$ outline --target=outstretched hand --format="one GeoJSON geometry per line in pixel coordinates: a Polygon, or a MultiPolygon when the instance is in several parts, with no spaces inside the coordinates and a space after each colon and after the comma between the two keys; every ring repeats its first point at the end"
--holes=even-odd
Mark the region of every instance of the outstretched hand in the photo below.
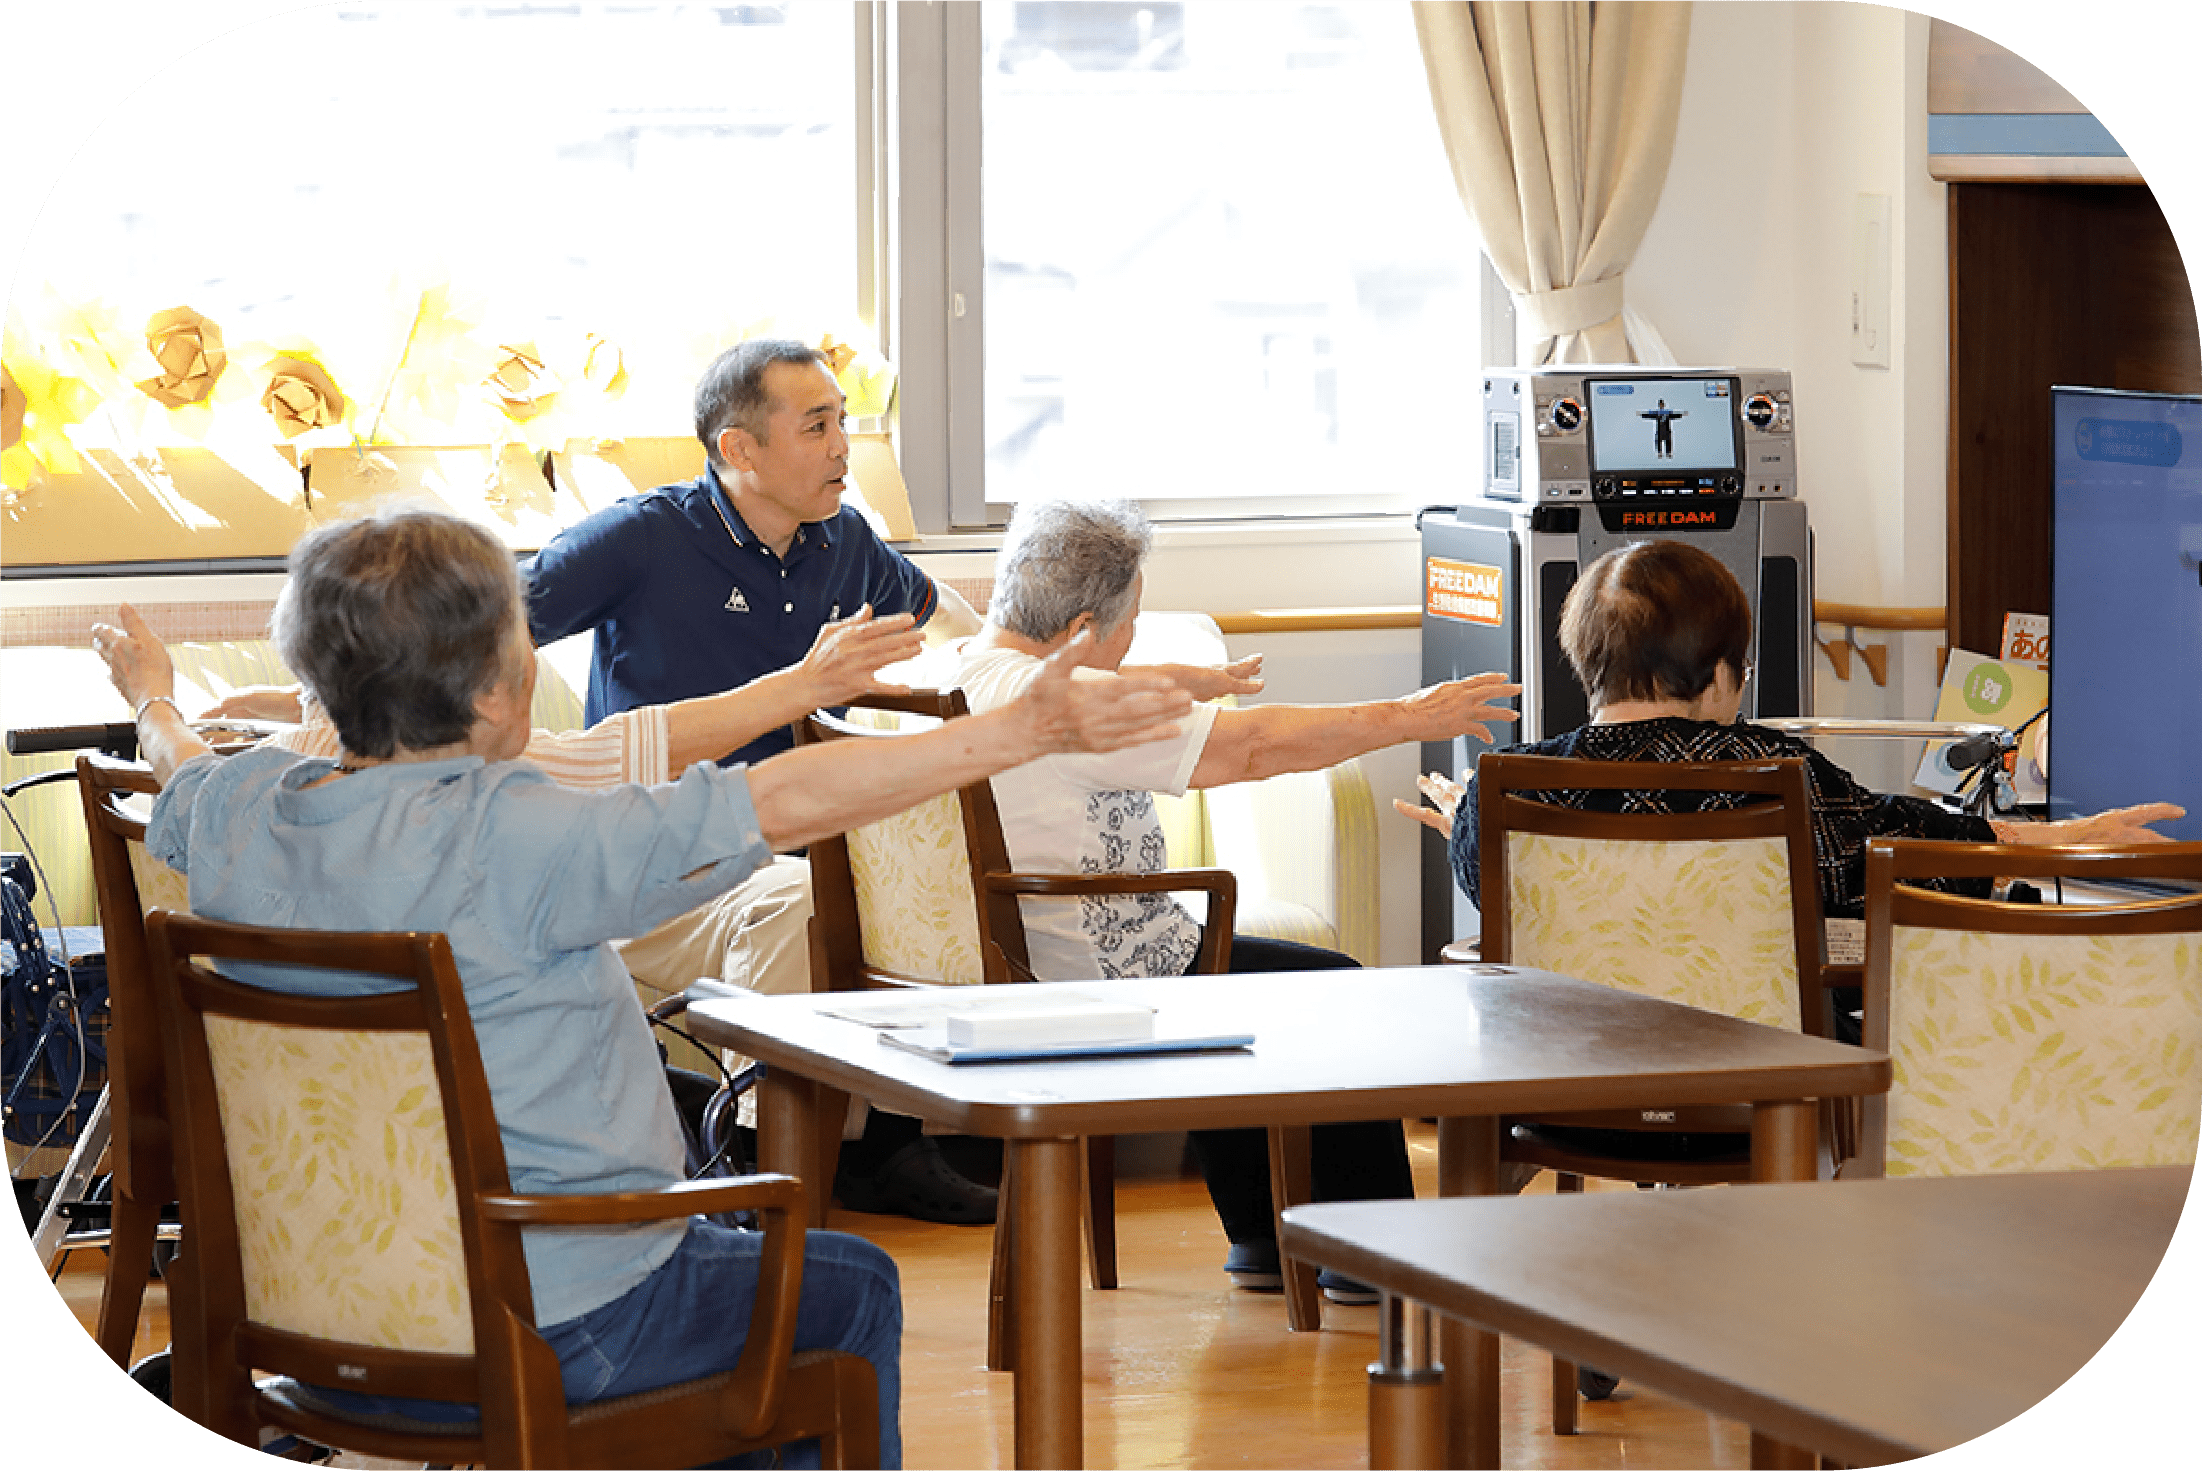
{"type": "Polygon", "coordinates": [[[1405,738],[1425,742],[1447,741],[1466,733],[1488,743],[1492,743],[1491,724],[1518,720],[1516,711],[1489,702],[1519,695],[1522,686],[1510,682],[1503,673],[1484,673],[1427,687],[1408,696],[1401,702],[1413,717],[1418,730],[1405,738]]]}
{"type": "Polygon", "coordinates": [[[814,709],[837,706],[862,693],[908,693],[908,686],[884,683],[876,677],[880,669],[916,657],[923,645],[912,615],[903,612],[879,618],[868,603],[852,616],[823,624],[799,668],[810,686],[814,709]]]}
{"type": "Polygon", "coordinates": [[[200,717],[205,720],[249,720],[293,724],[302,724],[301,687],[262,685],[237,689],[207,709],[200,717]]]}
{"type": "Polygon", "coordinates": [[[133,606],[125,603],[118,610],[119,624],[95,623],[91,631],[92,647],[105,663],[111,682],[134,711],[149,698],[173,697],[175,678],[173,663],[163,643],[133,606]]]}
{"type": "Polygon", "coordinates": [[[1130,668],[1124,671],[1131,676],[1154,674],[1168,678],[1189,694],[1194,701],[1204,702],[1232,695],[1250,695],[1260,693],[1265,684],[1262,674],[1263,654],[1256,653],[1223,665],[1165,664],[1130,668]]]}
{"type": "Polygon", "coordinates": [[[1465,793],[1465,787],[1440,773],[1430,772],[1418,777],[1417,786],[1427,805],[1417,805],[1395,798],[1392,803],[1396,812],[1411,818],[1450,841],[1455,819],[1465,793]]]}
{"type": "Polygon", "coordinates": [[[1091,630],[1083,630],[1045,661],[1039,675],[1015,704],[1031,721],[1042,753],[1110,751],[1167,738],[1192,706],[1192,698],[1168,676],[1144,673],[1116,674],[1093,671],[1080,678],[1075,674],[1092,650],[1091,630]]]}
{"type": "Polygon", "coordinates": [[[2169,842],[2173,840],[2153,829],[2149,824],[2176,821],[2186,816],[2183,806],[2157,802],[2112,809],[2088,816],[2041,823],[1999,822],[1994,824],[1999,841],[2028,845],[2125,845],[2169,842]]]}

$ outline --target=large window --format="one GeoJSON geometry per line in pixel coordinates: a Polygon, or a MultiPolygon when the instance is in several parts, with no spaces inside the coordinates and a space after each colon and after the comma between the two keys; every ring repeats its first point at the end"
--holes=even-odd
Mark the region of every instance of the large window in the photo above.
{"type": "Polygon", "coordinates": [[[1425,501],[1434,436],[1466,424],[1478,363],[1479,248],[1453,186],[1432,115],[1409,7],[1377,4],[1084,3],[990,0],[982,7],[985,495],[995,504],[1068,488],[1105,489],[1221,514],[1391,508],[1425,501]]]}
{"type": "MultiPolygon", "coordinates": [[[[695,375],[714,350],[759,326],[850,335],[856,306],[854,7],[845,3],[763,4],[345,2],[248,19],[174,59],[147,85],[117,99],[100,94],[89,62],[72,74],[105,111],[31,230],[9,304],[13,330],[51,329],[56,311],[89,307],[123,350],[135,347],[150,313],[185,304],[217,324],[234,361],[261,351],[304,351],[321,363],[351,404],[350,433],[401,444],[492,440],[512,427],[481,383],[485,354],[527,343],[589,412],[569,426],[586,435],[684,434],[695,375]],[[612,385],[612,350],[628,375],[617,396],[591,391],[612,385]]],[[[83,424],[78,438],[122,444],[195,433],[125,393],[115,412],[83,424]]]]}
{"type": "MultiPolygon", "coordinates": [[[[229,513],[170,493],[171,448],[201,444],[299,518],[296,450],[320,445],[520,445],[534,454],[576,440],[686,436],[694,377],[724,344],[761,330],[882,346],[901,373],[896,440],[921,531],[986,528],[1017,498],[1064,489],[1136,494],[1165,515],[1232,516],[1407,509],[1426,501],[1433,435],[1473,432],[1480,256],[1445,166],[1405,5],[1186,3],[758,4],[384,0],[231,7],[243,17],[190,37],[163,0],[101,7],[104,26],[159,16],[179,49],[142,86],[32,85],[23,93],[68,163],[23,235],[7,315],[9,363],[34,362],[33,419],[152,478],[117,490],[188,560],[229,513]],[[180,407],[144,392],[149,318],[185,306],[217,328],[230,363],[211,400],[180,407]],[[343,415],[286,441],[262,397],[277,359],[306,359],[343,395],[343,415]]],[[[488,503],[517,538],[586,508],[563,497],[518,520],[498,489],[488,503]]],[[[55,79],[97,74],[56,61],[55,79]]]]}

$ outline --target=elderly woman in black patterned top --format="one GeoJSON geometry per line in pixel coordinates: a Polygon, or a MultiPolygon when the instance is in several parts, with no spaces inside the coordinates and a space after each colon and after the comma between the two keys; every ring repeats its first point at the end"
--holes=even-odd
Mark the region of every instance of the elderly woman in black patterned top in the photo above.
{"type": "MultiPolygon", "coordinates": [[[[1591,723],[1562,735],[1506,749],[1532,754],[1610,761],[1683,762],[1801,757],[1806,761],[1823,914],[1833,918],[1862,915],[1865,843],[1876,836],[2035,844],[2123,843],[2165,840],[2147,825],[2184,816],[2178,806],[2156,802],[2058,822],[1992,821],[1953,812],[1925,799],[1875,793],[1799,739],[1737,719],[1750,667],[1751,616],[1745,592],[1722,563],[1693,544],[1658,539],[1620,547],[1593,562],[1562,604],[1561,649],[1590,697],[1591,723]]],[[[1432,772],[1419,782],[1429,806],[1393,805],[1446,836],[1456,879],[1471,900],[1481,903],[1475,790],[1432,772]]],[[[1692,811],[1731,805],[1745,799],[1737,794],[1654,790],[1636,793],[1551,792],[1544,796],[1570,806],[1649,811],[1692,811]]]]}

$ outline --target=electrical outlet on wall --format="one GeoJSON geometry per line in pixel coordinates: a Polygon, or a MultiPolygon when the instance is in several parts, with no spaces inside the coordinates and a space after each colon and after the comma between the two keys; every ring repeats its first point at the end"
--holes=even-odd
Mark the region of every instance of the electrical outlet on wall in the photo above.
{"type": "Polygon", "coordinates": [[[1877,194],[1859,194],[1854,198],[1851,283],[1851,354],[1854,364],[1886,368],[1891,365],[1889,289],[1890,267],[1889,196],[1877,194]]]}

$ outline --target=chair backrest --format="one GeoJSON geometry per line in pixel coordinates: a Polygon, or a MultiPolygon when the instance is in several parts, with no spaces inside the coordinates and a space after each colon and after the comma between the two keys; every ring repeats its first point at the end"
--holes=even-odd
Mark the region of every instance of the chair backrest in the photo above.
{"type": "Polygon", "coordinates": [[[1487,753],[1477,769],[1483,961],[1536,967],[1792,1030],[1826,1032],[1822,986],[1823,944],[1807,785],[1801,759],[1705,763],[1632,763],[1487,753]],[[1690,813],[1592,811],[1537,799],[1539,793],[1674,792],[1744,793],[1743,804],[1690,813]]]}
{"type": "Polygon", "coordinates": [[[195,1310],[177,1315],[178,1350],[203,1363],[211,1428],[228,1432],[249,1421],[250,1367],[358,1392],[481,1404],[485,1436],[508,1432],[517,1406],[491,1387],[514,1382],[511,1358],[475,1360],[477,1343],[508,1356],[515,1326],[532,1327],[532,1293],[517,1230],[486,1227],[461,1203],[510,1192],[504,1154],[451,949],[442,934],[285,931],[199,920],[155,909],[147,923],[151,970],[165,1034],[182,1209],[190,1237],[195,1310]],[[228,979],[205,961],[248,975],[253,967],[334,971],[397,983],[398,988],[355,995],[304,995],[228,979]]]}
{"type": "MultiPolygon", "coordinates": [[[[1016,898],[981,892],[976,875],[1009,869],[1006,846],[990,783],[981,781],[810,847],[814,910],[827,990],[915,984],[974,984],[1028,978],[1031,971],[1016,898]]],[[[860,709],[946,720],[969,714],[963,691],[919,691],[901,695],[863,695],[851,703],[860,709]]],[[[901,731],[856,723],[819,711],[796,725],[799,745],[846,739],[893,740],[901,731]]]]}
{"type": "Polygon", "coordinates": [[[106,952],[110,1016],[108,1050],[110,1123],[114,1132],[111,1165],[117,1191],[164,1203],[176,1195],[160,1029],[152,993],[144,915],[153,906],[188,913],[184,876],[152,857],[145,847],[146,818],[138,807],[160,790],[148,766],[86,751],[74,759],[106,952]]]}
{"type": "Polygon", "coordinates": [[[1865,1045],[1892,1055],[1892,1089],[1866,1101],[1858,1173],[1948,1175],[2194,1163],[2202,1109],[2202,891],[2104,904],[2010,904],[1914,888],[1907,879],[2000,876],[2031,880],[2155,880],[2202,886],[2202,843],[2059,849],[1875,839],[1868,847],[1865,1045]]]}

